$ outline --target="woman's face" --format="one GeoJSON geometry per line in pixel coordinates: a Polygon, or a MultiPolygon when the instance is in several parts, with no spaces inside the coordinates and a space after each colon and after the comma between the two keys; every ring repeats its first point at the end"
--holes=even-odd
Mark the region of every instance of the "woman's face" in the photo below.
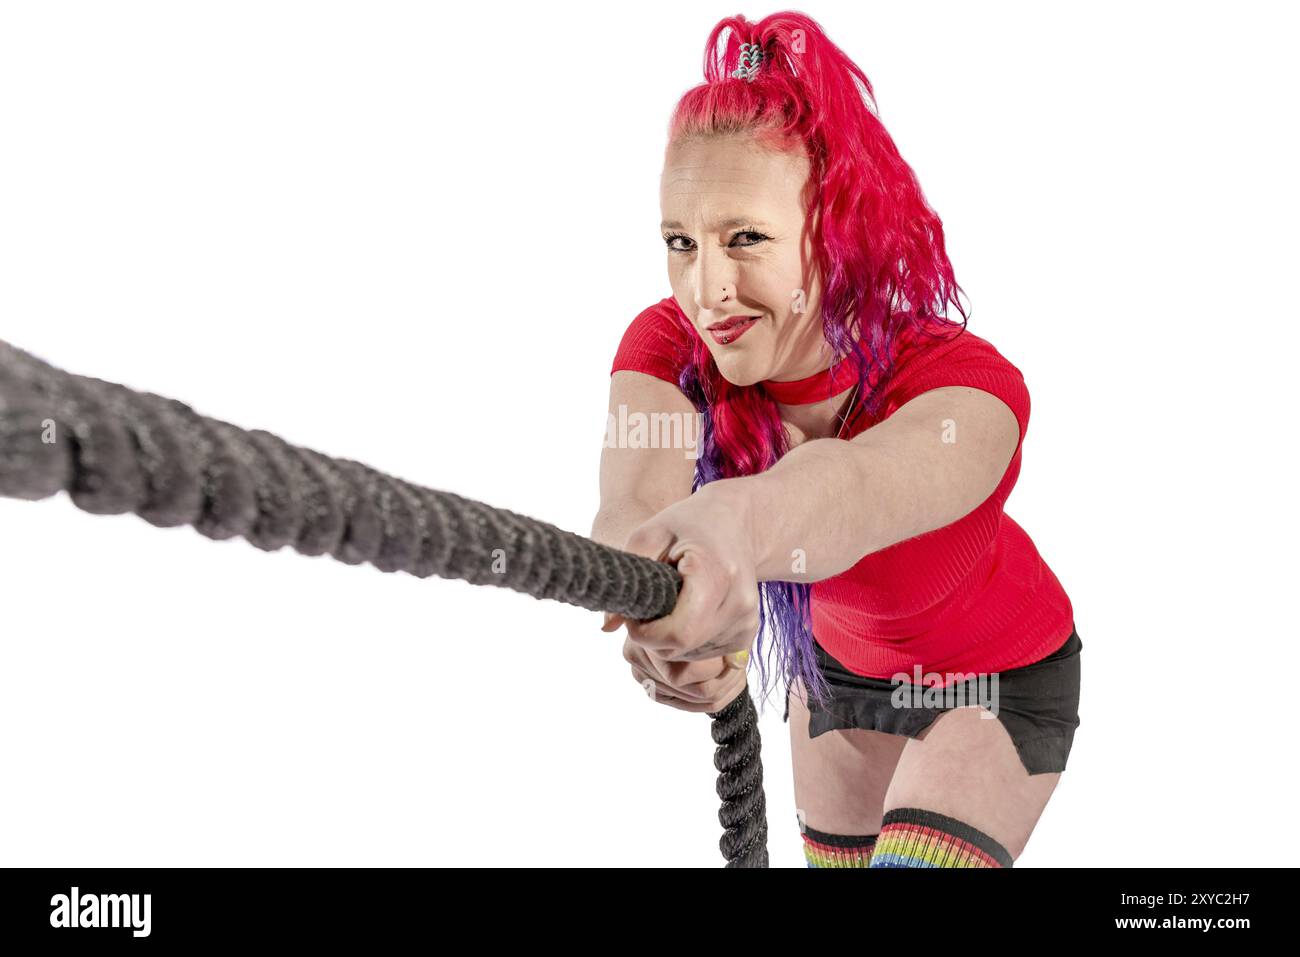
{"type": "Polygon", "coordinates": [[[801,151],[773,152],[748,135],[728,135],[673,143],[667,148],[661,184],[662,231],[667,247],[669,279],[675,298],[709,348],[722,375],[735,385],[750,385],[765,379],[797,379],[827,368],[833,355],[822,334],[819,315],[820,281],[812,274],[811,251],[803,240],[805,217],[802,198],[810,163],[801,151]],[[749,316],[745,322],[727,328],[719,326],[749,316]]]}

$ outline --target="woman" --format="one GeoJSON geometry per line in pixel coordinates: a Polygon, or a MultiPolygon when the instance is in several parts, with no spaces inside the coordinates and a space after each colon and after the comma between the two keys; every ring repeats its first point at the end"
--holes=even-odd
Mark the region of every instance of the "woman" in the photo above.
{"type": "Polygon", "coordinates": [[[706,44],[705,82],[683,95],[673,115],[660,188],[671,296],[639,313],[625,332],[611,371],[610,414],[663,414],[701,422],[699,446],[606,447],[601,463],[601,507],[591,534],[600,541],[676,565],[684,581],[672,615],[644,624],[607,615],[605,631],[627,626],[625,653],[634,677],[671,708],[715,712],[746,690],[748,651],[757,638],[764,692],[768,685],[761,640],[768,635],[785,685],[799,820],[808,866],[1013,866],[1064,770],[1078,719],[1080,643],[1068,597],[1023,530],[1002,511],[1019,470],[1030,405],[1022,374],[986,341],[967,331],[939,221],[875,113],[868,79],[807,16],[782,12],[755,23],[733,16],[716,25],[706,44]],[[946,318],[949,303],[963,316],[961,324],[946,318]]]}

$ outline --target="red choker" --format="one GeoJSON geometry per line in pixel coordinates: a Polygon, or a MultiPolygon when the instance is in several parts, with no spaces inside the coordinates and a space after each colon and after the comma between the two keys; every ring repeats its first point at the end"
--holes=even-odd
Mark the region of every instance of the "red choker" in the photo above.
{"type": "Polygon", "coordinates": [[[778,403],[790,405],[809,404],[826,400],[847,390],[858,382],[856,363],[850,354],[826,369],[802,379],[787,381],[764,380],[761,384],[771,397],[778,403]]]}

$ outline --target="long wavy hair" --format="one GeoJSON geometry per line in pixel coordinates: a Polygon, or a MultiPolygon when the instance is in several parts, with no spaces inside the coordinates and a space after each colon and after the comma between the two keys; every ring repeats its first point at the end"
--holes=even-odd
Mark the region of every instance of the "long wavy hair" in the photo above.
{"type": "MultiPolygon", "coordinates": [[[[936,324],[962,331],[968,318],[946,253],[941,221],[927,203],[916,177],[878,118],[871,82],[808,15],[782,11],[752,23],[742,16],[727,17],[712,29],[705,47],[704,82],[686,92],[676,105],[669,126],[669,140],[746,133],[772,149],[803,149],[811,167],[805,193],[805,235],[813,251],[813,267],[822,280],[820,312],[824,336],[838,360],[852,356],[859,377],[854,410],[877,414],[883,384],[891,376],[896,342],[907,331],[933,336],[936,324]],[[732,76],[738,67],[754,65],[751,57],[742,62],[742,44],[757,45],[763,55],[753,78],[732,76]],[[946,320],[949,302],[963,315],[961,324],[946,320]]],[[[773,466],[790,448],[775,402],[761,384],[739,387],[720,374],[708,349],[678,305],[678,319],[692,334],[693,348],[678,385],[701,414],[702,424],[693,491],[715,480],[759,473],[773,466]]],[[[787,690],[796,676],[822,704],[829,691],[815,658],[808,582],[760,582],[760,627],[755,647],[765,699],[770,677],[764,660],[774,647],[787,690]],[[763,636],[773,639],[765,653],[763,636]]]]}

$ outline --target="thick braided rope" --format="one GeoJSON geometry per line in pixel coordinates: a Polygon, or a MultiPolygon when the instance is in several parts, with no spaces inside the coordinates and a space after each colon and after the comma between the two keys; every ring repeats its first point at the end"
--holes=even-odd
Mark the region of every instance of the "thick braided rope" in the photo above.
{"type": "MultiPolygon", "coordinates": [[[[369,563],[384,572],[403,571],[421,578],[434,576],[496,586],[638,620],[651,620],[671,613],[682,581],[673,566],[609,547],[534,519],[449,493],[418,486],[358,463],[289,444],[267,431],[248,430],[197,414],[184,403],[98,379],[64,372],[0,340],[0,495],[37,501],[66,490],[76,506],[94,514],[135,513],[157,527],[189,525],[211,539],[239,536],[266,552],[288,546],[307,556],[329,555],[348,564],[369,563]]],[[[747,689],[720,712],[711,713],[723,833],[720,846],[729,867],[767,867],[766,820],[757,714],[747,689]]]]}

